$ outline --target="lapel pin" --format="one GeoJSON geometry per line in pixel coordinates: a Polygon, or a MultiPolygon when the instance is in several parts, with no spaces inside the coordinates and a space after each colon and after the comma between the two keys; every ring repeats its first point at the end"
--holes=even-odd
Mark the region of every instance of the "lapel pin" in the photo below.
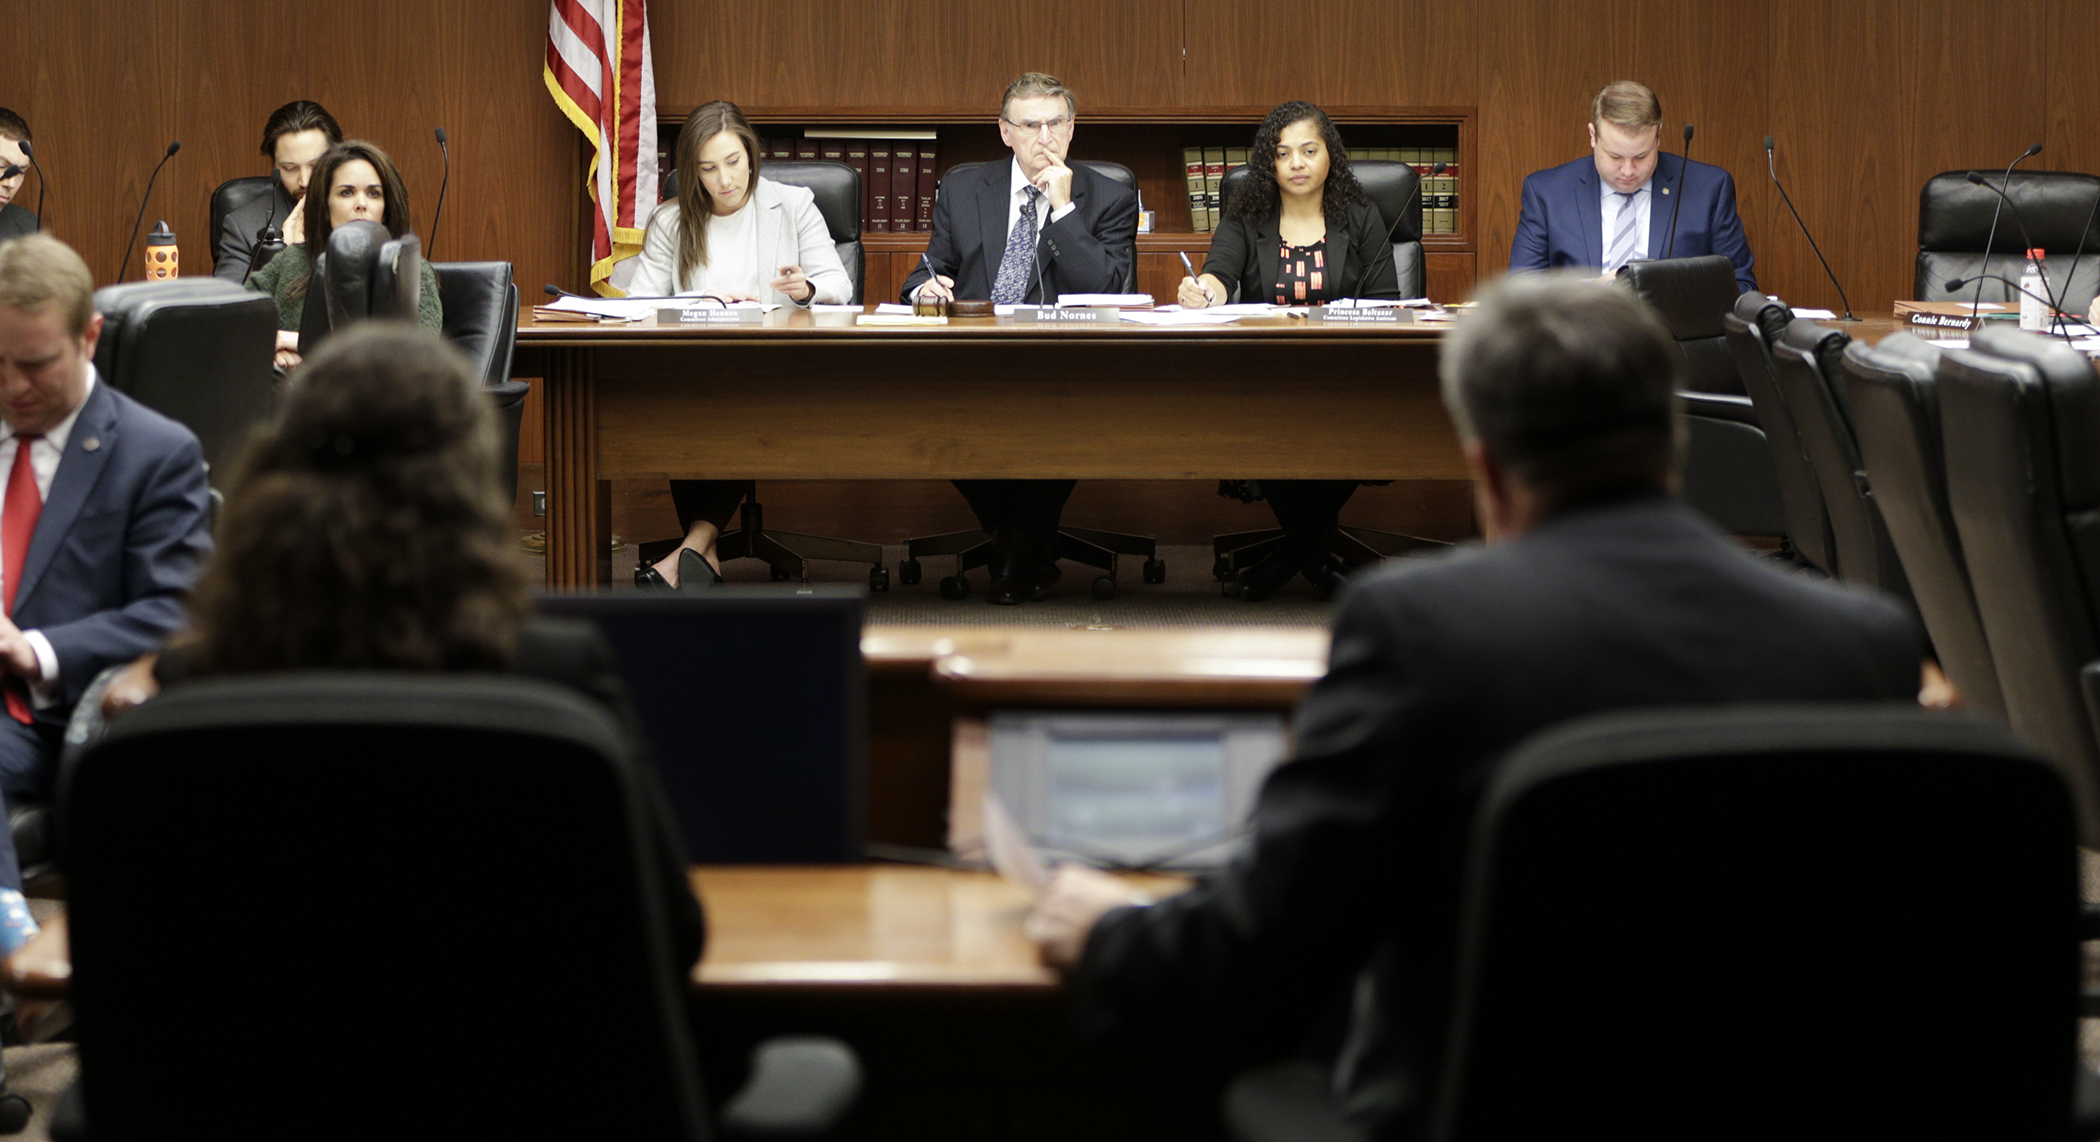
{"type": "Polygon", "coordinates": [[[1666,187],[1662,188],[1663,196],[1668,196],[1671,192],[1670,188],[1666,187]]]}
{"type": "Polygon", "coordinates": [[[99,438],[90,436],[82,442],[82,447],[85,452],[95,452],[100,448],[101,444],[99,438]]]}

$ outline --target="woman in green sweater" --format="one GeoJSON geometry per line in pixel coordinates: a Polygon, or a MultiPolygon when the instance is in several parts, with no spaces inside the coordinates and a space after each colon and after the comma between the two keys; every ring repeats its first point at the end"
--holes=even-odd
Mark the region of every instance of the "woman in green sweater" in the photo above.
{"type": "MultiPolygon", "coordinates": [[[[326,251],[331,233],[337,227],[359,220],[376,221],[397,237],[411,232],[408,198],[398,171],[386,153],[372,143],[349,139],[332,147],[320,160],[308,184],[303,212],[306,222],[305,242],[291,245],[247,279],[247,286],[270,294],[278,303],[279,317],[275,362],[285,370],[299,363],[299,331],[315,252],[326,251]]],[[[429,262],[421,262],[418,324],[434,332],[442,331],[442,309],[435,272],[429,262]]]]}

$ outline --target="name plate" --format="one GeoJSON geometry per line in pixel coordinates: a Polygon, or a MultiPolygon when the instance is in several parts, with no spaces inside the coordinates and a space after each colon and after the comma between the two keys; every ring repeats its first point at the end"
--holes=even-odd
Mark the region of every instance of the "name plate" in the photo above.
{"type": "Polygon", "coordinates": [[[1909,325],[1964,330],[1969,330],[1974,327],[1976,318],[1919,312],[1909,313],[1909,325]]]}
{"type": "Polygon", "coordinates": [[[1011,315],[1016,323],[1096,324],[1120,322],[1120,310],[1110,307],[1077,307],[1017,306],[1011,315]]]}
{"type": "Polygon", "coordinates": [[[697,308],[662,308],[657,311],[659,325],[758,325],[763,322],[764,312],[757,308],[731,309],[713,307],[697,308]]]}
{"type": "Polygon", "coordinates": [[[1316,306],[1308,311],[1308,321],[1316,323],[1336,323],[1382,325],[1411,325],[1415,323],[1413,311],[1395,307],[1363,309],[1316,306]]]}

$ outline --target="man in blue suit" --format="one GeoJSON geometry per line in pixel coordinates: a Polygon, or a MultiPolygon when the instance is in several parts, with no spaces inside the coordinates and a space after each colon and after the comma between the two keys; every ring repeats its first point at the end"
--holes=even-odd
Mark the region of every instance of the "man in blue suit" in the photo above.
{"type": "Polygon", "coordinates": [[[1755,290],[1754,261],[1737,211],[1733,177],[1718,167],[1663,153],[1660,103],[1651,90],[1630,80],[1607,85],[1594,99],[1589,135],[1594,155],[1529,175],[1523,183],[1520,219],[1509,257],[1511,272],[1567,267],[1593,269],[1609,277],[1630,260],[1723,255],[1733,263],[1739,290],[1755,290]]]}
{"type": "MultiPolygon", "coordinates": [[[[183,622],[183,600],[209,552],[209,491],[200,444],[189,430],[99,382],[92,362],[103,318],[92,310],[92,279],[81,257],[56,239],[39,234],[0,243],[0,488],[0,698],[0,806],[48,794],[66,721],[83,691],[101,670],[152,651],[183,622]]],[[[12,837],[0,827],[0,887],[19,888],[21,876],[12,837]]]]}

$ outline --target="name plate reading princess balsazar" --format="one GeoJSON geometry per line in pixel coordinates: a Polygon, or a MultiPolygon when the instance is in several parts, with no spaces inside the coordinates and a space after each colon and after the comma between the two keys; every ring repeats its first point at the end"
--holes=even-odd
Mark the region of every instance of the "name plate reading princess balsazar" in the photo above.
{"type": "Polygon", "coordinates": [[[661,308],[657,311],[658,325],[757,325],[763,323],[764,311],[756,307],[742,308],[711,307],[695,307],[661,308]]]}
{"type": "Polygon", "coordinates": [[[1115,323],[1121,320],[1120,311],[1112,307],[1074,307],[1018,306],[1012,312],[1012,319],[1017,323],[1070,324],[1092,324],[1115,323]]]}
{"type": "Polygon", "coordinates": [[[1360,308],[1328,306],[1314,306],[1307,312],[1308,321],[1314,323],[1336,323],[1382,325],[1415,325],[1415,316],[1412,310],[1395,307],[1360,308]]]}

